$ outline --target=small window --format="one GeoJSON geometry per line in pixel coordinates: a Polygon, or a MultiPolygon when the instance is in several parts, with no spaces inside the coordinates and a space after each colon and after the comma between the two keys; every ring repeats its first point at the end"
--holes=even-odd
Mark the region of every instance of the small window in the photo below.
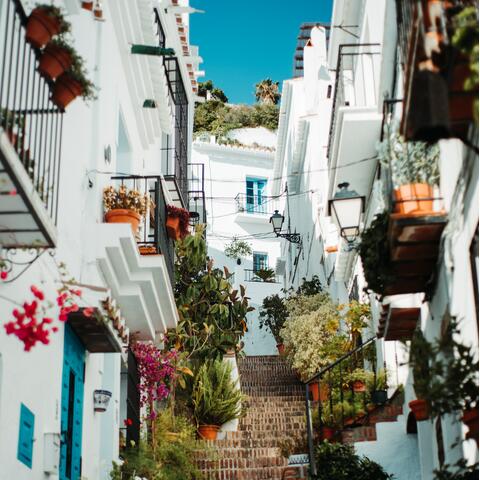
{"type": "Polygon", "coordinates": [[[253,269],[254,271],[263,270],[268,268],[268,255],[265,253],[258,252],[254,252],[253,255],[253,269]]]}
{"type": "Polygon", "coordinates": [[[247,213],[265,213],[265,206],[266,200],[265,193],[267,181],[266,179],[255,178],[251,177],[247,177],[246,182],[246,205],[245,205],[247,213]]]}
{"type": "Polygon", "coordinates": [[[34,424],[34,415],[22,402],[20,411],[19,434],[17,457],[19,461],[26,465],[27,467],[32,468],[33,448],[34,424]]]}

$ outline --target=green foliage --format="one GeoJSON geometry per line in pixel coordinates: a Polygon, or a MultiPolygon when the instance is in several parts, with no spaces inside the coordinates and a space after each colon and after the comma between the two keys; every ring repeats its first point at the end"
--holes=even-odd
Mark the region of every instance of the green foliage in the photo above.
{"type": "Polygon", "coordinates": [[[472,349],[456,341],[455,337],[459,334],[457,323],[452,320],[443,336],[432,343],[428,342],[420,330],[416,331],[411,343],[409,364],[412,368],[414,379],[414,388],[418,398],[425,400],[429,406],[432,415],[437,416],[477,407],[479,402],[478,379],[479,362],[475,358],[472,349]]]}
{"type": "Polygon", "coordinates": [[[361,457],[355,454],[353,446],[336,443],[330,443],[326,441],[317,447],[315,454],[315,459],[317,467],[317,475],[313,479],[318,480],[387,480],[394,477],[385,472],[381,466],[366,457],[361,457]]]}
{"type": "Polygon", "coordinates": [[[210,357],[221,356],[229,350],[238,348],[238,344],[246,329],[246,314],[254,309],[250,305],[244,287],[240,285],[240,292],[233,289],[229,281],[230,273],[227,269],[221,270],[213,267],[213,261],[207,261],[206,243],[203,237],[203,227],[197,227],[195,233],[177,242],[177,250],[175,296],[180,319],[176,330],[168,332],[168,341],[169,345],[188,352],[192,356],[210,357]]]}
{"type": "Polygon", "coordinates": [[[281,343],[280,331],[283,327],[288,316],[288,312],[285,303],[284,299],[277,294],[273,294],[264,298],[263,301],[259,316],[259,321],[260,329],[269,328],[277,343],[281,343]]]}
{"type": "Polygon", "coordinates": [[[64,10],[52,4],[42,3],[36,3],[34,8],[38,8],[46,12],[47,15],[56,19],[59,23],[59,35],[65,34],[71,31],[71,24],[65,18],[65,14],[64,10]]]}
{"type": "Polygon", "coordinates": [[[441,468],[434,471],[434,480],[478,480],[479,476],[478,462],[473,465],[468,466],[465,459],[460,459],[457,463],[453,465],[445,464],[441,468]]]}
{"type": "Polygon", "coordinates": [[[377,147],[380,162],[391,169],[393,180],[396,187],[403,185],[414,183],[426,183],[433,186],[439,184],[439,172],[438,163],[440,151],[438,145],[431,146],[423,142],[406,142],[396,129],[386,125],[385,134],[385,139],[377,147]]]}
{"type": "Polygon", "coordinates": [[[198,367],[195,372],[194,378],[189,382],[190,406],[197,425],[216,425],[220,426],[229,421],[238,418],[242,412],[241,404],[243,396],[237,384],[231,378],[232,369],[229,364],[220,360],[207,360],[198,367]]]}
{"type": "Polygon", "coordinates": [[[342,310],[345,309],[343,319],[347,328],[350,338],[350,349],[354,349],[361,338],[361,335],[364,329],[371,327],[371,312],[370,305],[361,303],[357,300],[353,300],[348,304],[339,306],[342,310]]]}
{"type": "Polygon", "coordinates": [[[228,103],[228,99],[223,90],[214,86],[213,82],[210,80],[203,82],[199,82],[198,87],[198,96],[207,98],[207,92],[210,92],[213,99],[224,103],[228,103]]]}
{"type": "Polygon", "coordinates": [[[389,249],[388,247],[387,234],[389,219],[389,215],[386,211],[375,216],[369,228],[365,229],[361,236],[361,240],[359,248],[359,252],[362,262],[363,269],[366,281],[368,285],[367,289],[382,295],[388,285],[392,280],[390,270],[389,249]]]}
{"type": "Polygon", "coordinates": [[[321,292],[322,290],[322,286],[319,277],[315,274],[309,281],[303,276],[302,282],[299,286],[296,292],[297,295],[311,296],[321,292]]]}
{"type": "Polygon", "coordinates": [[[276,105],[280,100],[281,96],[279,92],[279,82],[274,82],[269,78],[263,80],[255,85],[255,97],[257,101],[267,105],[276,105]]]}
{"type": "Polygon", "coordinates": [[[265,282],[274,282],[275,280],[275,270],[270,268],[266,268],[264,269],[260,269],[254,272],[256,277],[262,281],[265,282]]]}
{"type": "Polygon", "coordinates": [[[234,259],[241,259],[241,257],[246,257],[252,255],[252,250],[251,245],[247,242],[234,237],[230,243],[225,246],[224,252],[227,257],[234,259]]]}

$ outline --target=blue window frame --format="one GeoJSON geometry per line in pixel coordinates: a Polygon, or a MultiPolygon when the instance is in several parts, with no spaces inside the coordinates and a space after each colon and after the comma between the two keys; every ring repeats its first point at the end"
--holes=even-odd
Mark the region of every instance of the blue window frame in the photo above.
{"type": "Polygon", "coordinates": [[[246,209],[247,213],[265,213],[265,207],[266,199],[264,194],[266,188],[267,180],[258,178],[251,177],[247,177],[246,182],[246,209]]]}
{"type": "Polygon", "coordinates": [[[266,253],[258,252],[254,252],[253,255],[253,270],[255,271],[262,270],[268,268],[268,256],[266,253]]]}
{"type": "Polygon", "coordinates": [[[17,455],[17,459],[29,468],[32,468],[33,452],[34,428],[34,424],[35,418],[33,413],[21,402],[20,412],[19,433],[17,455]]]}

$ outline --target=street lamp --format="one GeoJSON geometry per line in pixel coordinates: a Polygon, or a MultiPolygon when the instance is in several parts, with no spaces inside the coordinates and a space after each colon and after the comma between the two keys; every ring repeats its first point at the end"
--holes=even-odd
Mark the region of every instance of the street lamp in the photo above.
{"type": "Polygon", "coordinates": [[[300,234],[296,233],[280,233],[285,219],[284,216],[279,213],[276,209],[274,213],[270,218],[270,223],[272,224],[273,230],[277,237],[284,238],[290,242],[300,244],[301,242],[301,238],[300,234]]]}
{"type": "Polygon", "coordinates": [[[348,244],[352,244],[360,232],[361,217],[364,212],[365,202],[365,197],[359,195],[356,191],[348,189],[349,183],[345,182],[338,185],[339,190],[336,193],[333,199],[329,200],[328,205],[328,214],[333,217],[335,222],[340,230],[340,235],[346,240],[348,244]]]}

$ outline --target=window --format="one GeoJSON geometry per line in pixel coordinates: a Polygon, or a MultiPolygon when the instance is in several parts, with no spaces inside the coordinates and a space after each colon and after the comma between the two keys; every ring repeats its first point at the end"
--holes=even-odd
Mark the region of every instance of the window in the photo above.
{"type": "Polygon", "coordinates": [[[246,211],[249,213],[265,213],[265,207],[266,199],[264,195],[267,180],[257,178],[247,177],[246,184],[246,211]]]}
{"type": "Polygon", "coordinates": [[[268,268],[268,255],[265,253],[258,252],[254,252],[253,255],[253,270],[256,271],[266,269],[268,268]]]}
{"type": "Polygon", "coordinates": [[[19,434],[17,456],[18,460],[28,467],[32,469],[33,446],[34,424],[34,415],[22,402],[20,409],[19,434]]]}

